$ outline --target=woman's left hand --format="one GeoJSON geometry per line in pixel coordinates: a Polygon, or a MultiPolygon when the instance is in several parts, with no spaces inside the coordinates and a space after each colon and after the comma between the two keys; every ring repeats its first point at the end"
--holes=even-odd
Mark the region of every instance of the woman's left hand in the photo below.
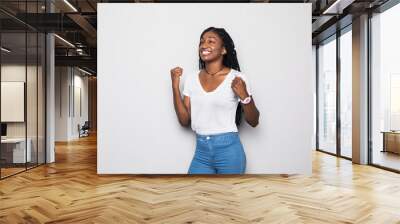
{"type": "Polygon", "coordinates": [[[242,100],[249,96],[248,92],[247,91],[245,82],[239,77],[237,76],[232,82],[231,87],[235,94],[242,100]]]}

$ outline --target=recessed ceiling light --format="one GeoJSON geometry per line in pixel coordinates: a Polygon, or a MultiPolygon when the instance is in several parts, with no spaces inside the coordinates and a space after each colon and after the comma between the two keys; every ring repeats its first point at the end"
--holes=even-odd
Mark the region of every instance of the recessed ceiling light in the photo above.
{"type": "Polygon", "coordinates": [[[75,48],[75,45],[74,45],[70,42],[60,36],[56,34],[53,35],[68,45],[74,48],[75,48]]]}
{"type": "Polygon", "coordinates": [[[10,53],[12,51],[4,47],[1,47],[1,51],[3,51],[7,53],[10,53]]]}
{"type": "Polygon", "coordinates": [[[69,2],[67,1],[69,0],[64,0],[64,1],[73,11],[78,12],[78,10],[69,2]]]}
{"type": "Polygon", "coordinates": [[[324,10],[322,14],[342,14],[344,9],[354,2],[356,0],[335,0],[328,8],[324,10]]]}
{"type": "Polygon", "coordinates": [[[79,70],[84,73],[89,75],[92,76],[92,74],[87,71],[82,69],[78,67],[78,71],[79,70]]]}

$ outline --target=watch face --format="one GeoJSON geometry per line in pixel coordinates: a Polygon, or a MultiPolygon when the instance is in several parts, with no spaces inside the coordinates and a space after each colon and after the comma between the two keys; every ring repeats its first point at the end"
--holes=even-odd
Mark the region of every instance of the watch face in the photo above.
{"type": "Polygon", "coordinates": [[[242,102],[243,104],[247,104],[251,101],[251,97],[249,97],[245,98],[242,102]]]}

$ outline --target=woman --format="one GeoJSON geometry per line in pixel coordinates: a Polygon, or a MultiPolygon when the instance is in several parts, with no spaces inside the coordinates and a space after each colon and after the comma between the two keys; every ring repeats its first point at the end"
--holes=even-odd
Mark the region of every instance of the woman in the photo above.
{"type": "Polygon", "coordinates": [[[200,37],[199,50],[199,62],[200,72],[187,77],[184,86],[183,94],[185,98],[181,98],[179,86],[181,76],[183,72],[182,68],[178,67],[171,69],[171,75],[175,110],[181,126],[191,126],[196,133],[196,151],[188,172],[190,174],[244,174],[246,165],[246,156],[241,142],[239,138],[237,127],[240,123],[242,112],[244,110],[245,119],[252,127],[256,127],[259,120],[259,112],[257,109],[249,87],[246,88],[246,77],[241,73],[236,54],[235,47],[233,41],[227,32],[222,28],[210,27],[203,31],[200,37]]]}

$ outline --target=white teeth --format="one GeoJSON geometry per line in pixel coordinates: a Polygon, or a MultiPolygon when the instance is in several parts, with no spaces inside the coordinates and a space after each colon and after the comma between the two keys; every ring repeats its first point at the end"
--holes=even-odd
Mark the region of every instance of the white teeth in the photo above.
{"type": "Polygon", "coordinates": [[[201,52],[203,55],[207,55],[211,53],[212,52],[208,51],[205,50],[201,52]]]}

